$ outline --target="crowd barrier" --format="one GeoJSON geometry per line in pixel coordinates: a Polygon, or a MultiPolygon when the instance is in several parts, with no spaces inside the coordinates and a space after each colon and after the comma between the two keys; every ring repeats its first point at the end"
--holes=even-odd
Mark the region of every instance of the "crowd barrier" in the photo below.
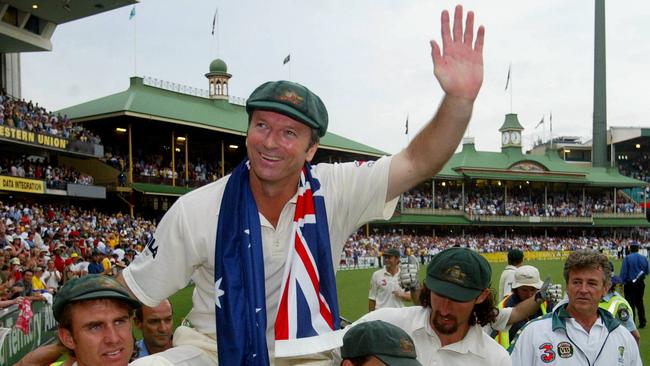
{"type": "Polygon", "coordinates": [[[0,365],[14,365],[27,353],[41,345],[51,343],[56,340],[56,334],[57,324],[52,312],[51,306],[41,302],[32,302],[32,308],[33,316],[30,321],[30,330],[28,334],[25,334],[15,326],[19,313],[18,305],[13,305],[4,309],[0,309],[0,365]]]}
{"type": "MultiPolygon", "coordinates": [[[[526,261],[533,260],[565,260],[572,251],[525,251],[524,257],[526,261]]],[[[492,253],[480,253],[488,262],[493,263],[507,263],[507,252],[496,252],[492,253]]]]}
{"type": "MultiPolygon", "coordinates": [[[[356,265],[353,257],[341,257],[339,264],[339,270],[349,270],[356,269],[377,268],[379,261],[377,257],[370,257],[365,256],[357,258],[357,262],[356,265]]],[[[525,251],[525,260],[566,260],[566,259],[572,251],[563,251],[525,251]]],[[[480,253],[490,263],[507,263],[507,252],[494,252],[492,253],[480,253]]],[[[605,250],[605,254],[612,258],[616,258],[617,254],[616,250],[605,250]]],[[[417,257],[418,263],[426,264],[430,261],[430,257],[428,254],[422,262],[419,256],[417,257]]],[[[639,251],[644,256],[648,254],[644,249],[639,251]]],[[[402,262],[405,262],[405,258],[402,256],[402,262]]]]}

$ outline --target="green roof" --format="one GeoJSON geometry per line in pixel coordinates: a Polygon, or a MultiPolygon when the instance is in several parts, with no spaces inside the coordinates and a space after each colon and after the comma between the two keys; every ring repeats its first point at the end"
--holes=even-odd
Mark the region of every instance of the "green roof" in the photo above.
{"type": "Polygon", "coordinates": [[[210,63],[209,69],[210,73],[227,73],[227,67],[226,63],[222,60],[217,58],[210,63]]]}
{"type": "Polygon", "coordinates": [[[384,223],[391,224],[425,224],[448,225],[471,225],[472,223],[463,216],[435,215],[423,215],[406,214],[402,215],[394,215],[391,219],[383,221],[376,221],[372,223],[377,224],[384,223]]]}
{"type": "MultiPolygon", "coordinates": [[[[132,77],[127,90],[63,109],[57,112],[66,115],[75,122],[108,118],[124,115],[188,125],[200,128],[207,128],[218,131],[240,135],[246,135],[248,117],[244,106],[232,104],[225,100],[215,100],[146,85],[142,77],[132,77]]],[[[320,144],[321,148],[378,156],[386,155],[387,153],[364,144],[354,141],[333,133],[328,132],[321,140],[320,144]]]]}
{"type": "Polygon", "coordinates": [[[601,227],[650,227],[650,222],[643,218],[626,218],[623,217],[619,218],[593,218],[594,226],[601,227]]]}
{"type": "Polygon", "coordinates": [[[174,196],[180,196],[191,191],[194,188],[189,188],[185,187],[164,185],[144,183],[133,183],[132,185],[133,189],[142,193],[147,194],[161,195],[174,196]]]}
{"type": "Polygon", "coordinates": [[[622,216],[618,218],[593,218],[593,223],[591,220],[583,222],[571,222],[573,221],[560,222],[554,221],[533,223],[528,221],[518,221],[514,217],[512,221],[505,219],[501,221],[470,221],[463,215],[441,215],[419,214],[396,214],[391,219],[372,222],[375,224],[385,224],[432,225],[456,225],[479,226],[503,226],[526,227],[532,226],[541,227],[650,227],[650,223],[646,219],[637,217],[633,218],[622,216]]]}
{"type": "Polygon", "coordinates": [[[499,131],[512,130],[521,130],[525,129],[523,127],[518,120],[517,114],[511,113],[507,114],[506,114],[504,122],[499,131]]]}
{"type": "Polygon", "coordinates": [[[500,180],[522,180],[581,184],[588,186],[617,187],[643,187],[646,183],[642,181],[623,176],[614,168],[599,168],[583,167],[563,161],[556,151],[549,151],[543,155],[522,154],[521,149],[509,148],[499,152],[476,151],[474,142],[464,143],[462,150],[454,155],[437,175],[435,179],[463,179],[461,178],[500,180]]]}

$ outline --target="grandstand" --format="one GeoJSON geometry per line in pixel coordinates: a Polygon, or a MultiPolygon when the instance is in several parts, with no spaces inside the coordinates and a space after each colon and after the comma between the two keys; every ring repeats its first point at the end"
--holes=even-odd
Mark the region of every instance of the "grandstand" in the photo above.
{"type": "MultiPolygon", "coordinates": [[[[405,194],[399,214],[390,219],[389,224],[406,225],[411,231],[436,235],[463,234],[486,232],[504,237],[516,235],[549,236],[647,236],[648,221],[646,196],[641,193],[648,188],[648,182],[622,175],[618,170],[621,160],[617,159],[613,167],[592,167],[584,161],[579,165],[565,153],[567,141],[544,150],[537,148],[526,154],[522,153],[521,136],[523,129],[516,114],[507,114],[500,130],[502,137],[501,153],[476,151],[473,138],[465,138],[461,151],[455,154],[438,175],[405,194]]],[[[636,159],[643,155],[638,152],[641,143],[633,139],[617,141],[609,150],[618,149],[620,157],[628,154],[636,159]],[[628,153],[630,145],[637,150],[637,154],[628,153]]]]}
{"type": "MultiPolygon", "coordinates": [[[[225,175],[240,162],[245,155],[245,135],[248,121],[243,99],[228,95],[229,74],[224,60],[217,59],[211,62],[207,74],[209,91],[150,78],[132,77],[127,90],[57,111],[101,137],[105,148],[104,164],[96,160],[91,168],[96,180],[103,182],[107,187],[109,193],[128,205],[128,210],[155,217],[161,216],[176,198],[201,184],[213,181],[225,175]]],[[[320,148],[314,162],[334,162],[375,159],[385,153],[381,151],[329,132],[321,140],[320,148]]],[[[88,165],[86,161],[78,160],[69,162],[79,169],[88,165]]]]}
{"type": "MultiPolygon", "coordinates": [[[[367,226],[366,234],[375,226],[381,230],[397,227],[433,234],[472,233],[481,230],[503,236],[523,234],[538,236],[568,235],[647,236],[647,205],[643,192],[647,187],[647,182],[622,175],[615,167],[592,167],[567,152],[569,144],[577,144],[575,140],[557,141],[552,148],[541,150],[539,146],[529,153],[522,153],[521,136],[523,129],[516,114],[507,114],[499,131],[503,141],[501,152],[476,151],[473,139],[465,139],[461,151],[455,154],[439,174],[403,196],[397,215],[392,220],[367,226]]],[[[93,146],[94,160],[70,155],[59,158],[63,164],[91,176],[96,185],[105,189],[107,198],[105,208],[158,219],[178,196],[227,174],[245,156],[244,143],[247,120],[243,99],[228,95],[229,75],[225,61],[217,59],[211,62],[207,73],[208,89],[204,90],[150,78],[133,77],[127,90],[57,111],[102,143],[93,146]]],[[[315,162],[334,162],[374,159],[384,153],[376,149],[328,132],[322,140],[315,162]]],[[[617,162],[622,172],[626,172],[623,155],[637,159],[644,155],[625,152],[632,142],[618,138],[608,151],[619,151],[617,162]]],[[[583,144],[582,157],[589,156],[588,145],[583,144]]]]}
{"type": "MultiPolygon", "coordinates": [[[[17,239],[29,252],[18,256],[22,267],[44,266],[47,255],[54,258],[56,247],[89,258],[91,250],[123,249],[125,258],[114,258],[115,262],[124,264],[153,234],[156,222],[179,196],[225,175],[244,158],[247,120],[243,99],[228,95],[230,77],[226,63],[220,59],[212,60],[206,72],[207,90],[148,77],[131,77],[129,89],[57,111],[49,111],[36,101],[23,101],[20,91],[19,53],[52,49],[50,41],[55,25],[130,4],[136,1],[97,1],[93,3],[71,0],[48,2],[37,9],[22,1],[1,1],[0,8],[0,61],[2,89],[0,96],[0,240],[0,248],[17,239]]],[[[574,138],[559,138],[540,144],[528,153],[522,153],[522,127],[516,114],[507,114],[500,130],[502,145],[500,152],[477,151],[473,139],[464,139],[461,152],[456,153],[439,174],[404,194],[395,216],[389,221],[371,223],[350,238],[342,254],[341,265],[348,268],[355,258],[362,258],[362,266],[379,265],[375,259],[386,245],[413,252],[423,260],[450,246],[464,245],[490,255],[515,247],[531,251],[558,252],[585,248],[606,249],[618,254],[633,239],[648,239],[648,201],[650,128],[611,127],[608,134],[609,167],[591,167],[591,143],[574,138]]],[[[330,132],[322,138],[315,162],[341,162],[376,159],[385,152],[330,132]]],[[[42,322],[52,330],[51,316],[43,309],[42,322]]],[[[0,254],[0,264],[6,264],[14,255],[0,254]]],[[[1,355],[2,360],[15,359],[21,352],[1,355]]]]}
{"type": "MultiPolygon", "coordinates": [[[[21,79],[21,53],[48,51],[52,49],[52,37],[58,25],[73,21],[136,3],[136,0],[99,0],[91,2],[80,0],[41,1],[3,0],[0,3],[0,153],[2,157],[0,164],[0,240],[3,248],[11,241],[13,245],[0,252],[1,277],[0,286],[0,303],[12,296],[12,286],[22,267],[31,269],[38,265],[44,267],[45,251],[38,253],[26,243],[42,242],[54,252],[54,245],[64,243],[73,246],[72,241],[98,219],[97,212],[92,212],[79,216],[75,205],[93,207],[97,201],[105,201],[106,187],[93,184],[93,177],[82,167],[79,171],[66,164],[66,159],[93,161],[104,155],[99,139],[80,126],[73,126],[68,119],[22,98],[21,79]],[[9,259],[18,259],[20,264],[9,264],[9,259]]],[[[56,324],[50,307],[40,301],[34,301],[31,307],[33,315],[30,326],[24,332],[15,327],[20,311],[16,305],[3,309],[0,315],[0,365],[15,364],[22,356],[38,345],[55,341],[56,324]]],[[[114,236],[128,228],[106,227],[106,235],[114,236]]],[[[101,217],[101,222],[126,222],[120,214],[111,218],[101,217]]]]}

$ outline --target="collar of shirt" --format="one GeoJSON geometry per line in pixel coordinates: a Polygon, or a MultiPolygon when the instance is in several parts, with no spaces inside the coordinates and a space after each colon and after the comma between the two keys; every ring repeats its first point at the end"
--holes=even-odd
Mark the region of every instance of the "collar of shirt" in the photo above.
{"type": "Polygon", "coordinates": [[[395,275],[391,274],[386,268],[385,266],[384,268],[384,275],[391,277],[398,277],[400,273],[400,269],[398,266],[398,269],[395,275]]]}
{"type": "MultiPolygon", "coordinates": [[[[572,319],[571,315],[570,315],[566,309],[568,302],[567,302],[557,306],[554,310],[552,314],[552,327],[553,331],[560,329],[566,329],[566,323],[567,319],[572,319]]],[[[612,332],[614,329],[620,325],[620,322],[613,317],[609,312],[601,308],[597,308],[598,315],[598,319],[596,323],[602,324],[606,327],[608,332],[612,332]]]]}
{"type": "Polygon", "coordinates": [[[138,341],[137,340],[136,344],[138,352],[137,354],[137,358],[145,357],[146,356],[150,355],[150,354],[145,343],[144,344],[144,339],[142,339],[138,341]]]}
{"type": "Polygon", "coordinates": [[[568,327],[573,328],[574,333],[575,332],[579,332],[585,334],[587,337],[594,329],[595,328],[605,328],[605,325],[600,317],[598,317],[596,321],[592,326],[592,329],[588,332],[573,318],[568,318],[565,324],[568,329],[568,327]]]}

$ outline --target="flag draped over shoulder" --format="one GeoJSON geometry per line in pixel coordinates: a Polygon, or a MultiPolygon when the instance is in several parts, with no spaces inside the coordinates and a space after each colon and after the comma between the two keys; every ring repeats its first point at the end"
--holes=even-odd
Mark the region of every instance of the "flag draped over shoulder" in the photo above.
{"type": "MultiPolygon", "coordinates": [[[[249,161],[244,161],[232,172],[225,189],[220,208],[219,216],[215,252],[215,296],[219,365],[269,365],[265,331],[267,326],[264,263],[259,215],[249,184],[249,161]]],[[[324,200],[319,191],[320,183],[311,174],[311,167],[307,164],[302,169],[294,218],[294,243],[290,248],[285,266],[279,309],[275,325],[277,357],[314,353],[340,346],[338,338],[331,336],[339,327],[338,303],[332,262],[327,219],[324,200]]]]}
{"type": "Polygon", "coordinates": [[[320,183],[312,174],[311,165],[307,164],[302,169],[294,218],[294,243],[289,249],[284,271],[278,312],[275,324],[275,357],[288,357],[321,352],[342,346],[336,332],[340,327],[338,303],[325,204],[320,183]]]}
{"type": "Polygon", "coordinates": [[[258,211],[249,184],[249,169],[246,161],[240,164],[232,173],[225,188],[220,208],[220,214],[218,220],[215,254],[215,301],[218,356],[220,365],[269,365],[265,333],[267,324],[264,279],[264,266],[260,224],[258,211]]]}

